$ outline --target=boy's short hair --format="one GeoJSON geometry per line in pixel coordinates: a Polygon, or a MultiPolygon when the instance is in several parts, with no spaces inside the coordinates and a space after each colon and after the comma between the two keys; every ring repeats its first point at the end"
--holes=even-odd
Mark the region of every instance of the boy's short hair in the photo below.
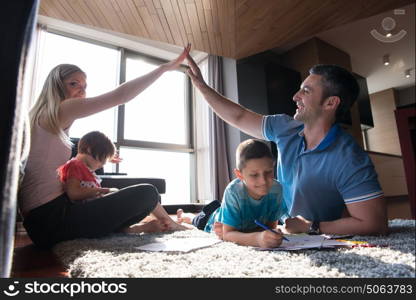
{"type": "Polygon", "coordinates": [[[252,159],[256,159],[265,157],[270,158],[274,161],[273,156],[269,147],[266,143],[260,140],[254,139],[249,139],[240,143],[236,150],[236,158],[237,162],[236,164],[238,169],[241,170],[245,167],[248,160],[252,159]]]}
{"type": "Polygon", "coordinates": [[[78,153],[87,154],[92,156],[95,160],[101,161],[112,158],[115,153],[115,147],[113,143],[106,135],[101,132],[97,131],[93,131],[86,134],[79,140],[78,145],[78,153]]]}

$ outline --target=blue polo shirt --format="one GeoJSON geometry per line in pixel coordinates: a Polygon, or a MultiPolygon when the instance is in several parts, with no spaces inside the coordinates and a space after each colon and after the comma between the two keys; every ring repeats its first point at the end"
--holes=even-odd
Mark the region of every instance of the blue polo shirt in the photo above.
{"type": "Polygon", "coordinates": [[[334,124],[323,140],[314,149],[306,150],[306,145],[303,135],[303,123],[295,120],[286,114],[264,116],[262,125],[263,135],[266,140],[275,142],[278,149],[277,177],[283,188],[283,198],[291,216],[301,215],[309,220],[322,221],[329,221],[339,219],[346,204],[354,203],[380,197],[383,193],[378,181],[374,167],[369,157],[354,140],[349,134],[342,130],[338,124],[334,124]]]}

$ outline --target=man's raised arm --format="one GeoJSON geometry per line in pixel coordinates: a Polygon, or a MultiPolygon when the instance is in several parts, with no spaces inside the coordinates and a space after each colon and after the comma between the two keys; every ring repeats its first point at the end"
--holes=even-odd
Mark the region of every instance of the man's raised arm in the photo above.
{"type": "Polygon", "coordinates": [[[201,93],[209,105],[218,116],[226,122],[244,132],[256,138],[263,139],[262,130],[262,120],[263,116],[247,109],[242,106],[219,94],[205,83],[199,68],[188,53],[187,58],[190,67],[187,72],[191,79],[193,84],[201,93]]]}

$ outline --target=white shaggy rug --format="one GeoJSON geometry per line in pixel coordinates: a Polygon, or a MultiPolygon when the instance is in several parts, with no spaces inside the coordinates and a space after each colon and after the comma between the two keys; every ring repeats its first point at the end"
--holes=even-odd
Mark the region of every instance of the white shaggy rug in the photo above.
{"type": "Polygon", "coordinates": [[[212,235],[195,229],[186,231],[162,234],[116,235],[101,239],[81,239],[59,243],[54,248],[54,252],[68,268],[71,277],[145,277],[149,278],[178,277],[192,278],[197,277],[239,277],[257,278],[276,277],[327,277],[331,278],[342,277],[374,277],[381,278],[404,277],[415,278],[415,220],[394,220],[389,223],[390,231],[389,235],[382,237],[356,236],[352,240],[361,240],[380,245],[387,245],[387,247],[361,248],[326,250],[281,251],[272,252],[255,250],[254,248],[242,246],[227,242],[222,242],[213,246],[192,251],[187,253],[151,252],[138,251],[135,247],[158,241],[166,241],[172,238],[203,237],[212,237],[212,235]]]}

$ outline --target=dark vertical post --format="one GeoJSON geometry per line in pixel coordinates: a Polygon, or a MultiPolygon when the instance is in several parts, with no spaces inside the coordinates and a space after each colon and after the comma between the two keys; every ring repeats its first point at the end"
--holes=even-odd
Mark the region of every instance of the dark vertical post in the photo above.
{"type": "Polygon", "coordinates": [[[3,1],[0,13],[0,39],[1,43],[0,52],[0,97],[1,101],[0,120],[0,277],[10,277],[13,248],[15,222],[16,214],[16,200],[21,153],[23,130],[23,88],[23,81],[28,59],[28,51],[37,15],[38,0],[16,0],[12,1],[3,1]]]}

